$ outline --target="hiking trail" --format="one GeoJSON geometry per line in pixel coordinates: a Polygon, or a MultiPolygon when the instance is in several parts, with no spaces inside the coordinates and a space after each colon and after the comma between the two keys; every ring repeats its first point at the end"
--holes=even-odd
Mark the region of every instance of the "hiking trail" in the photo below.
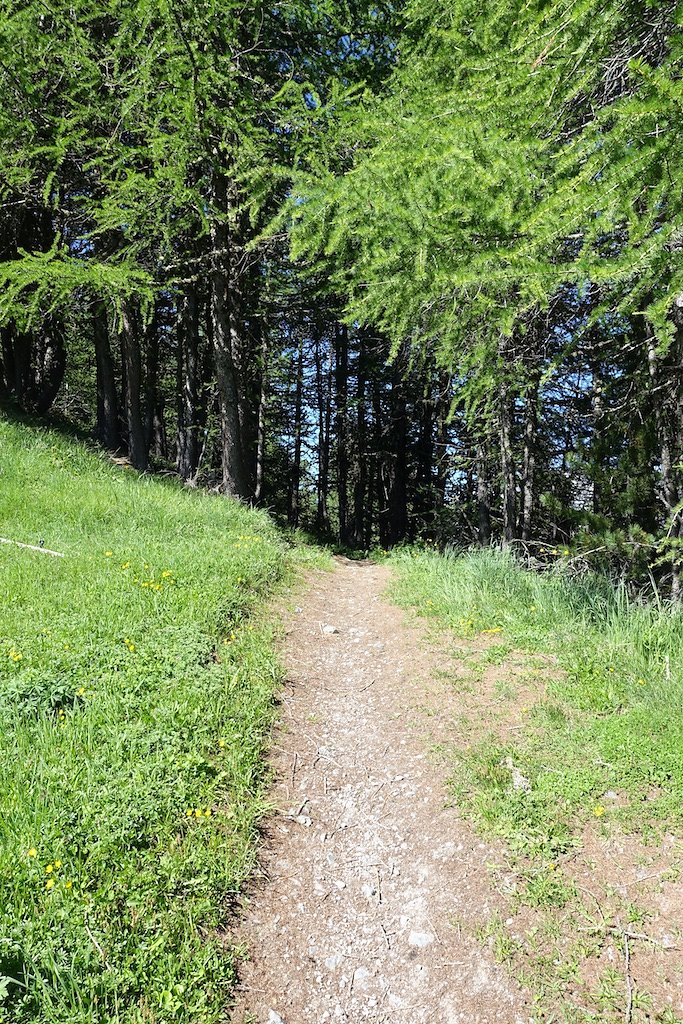
{"type": "Polygon", "coordinates": [[[322,1024],[327,1021],[409,1024],[521,1024],[530,1018],[521,989],[471,935],[472,927],[485,923],[498,904],[487,865],[497,856],[494,848],[477,837],[449,803],[444,770],[429,751],[435,733],[417,726],[415,708],[423,706],[437,730],[448,725],[448,685],[435,679],[439,652],[427,646],[422,628],[383,596],[391,576],[386,566],[336,559],[334,572],[314,572],[296,610],[287,614],[284,657],[287,674],[272,754],[275,813],[268,822],[258,872],[233,939],[248,947],[231,1020],[236,1024],[322,1024]]]}

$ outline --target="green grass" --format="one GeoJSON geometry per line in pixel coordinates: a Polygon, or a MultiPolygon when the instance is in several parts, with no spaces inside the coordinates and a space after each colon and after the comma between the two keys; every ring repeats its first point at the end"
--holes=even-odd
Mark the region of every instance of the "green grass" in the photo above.
{"type": "Polygon", "coordinates": [[[144,1023],[219,1021],[232,987],[235,954],[221,933],[231,902],[252,865],[259,819],[264,807],[263,747],[271,723],[278,670],[270,630],[258,613],[262,600],[288,572],[291,559],[267,517],[230,502],[117,468],[79,444],[49,432],[0,421],[0,536],[63,551],[63,559],[0,544],[0,1022],[144,1023]]]}
{"type": "Polygon", "coordinates": [[[494,738],[458,754],[454,787],[482,824],[506,837],[520,852],[551,859],[571,846],[578,821],[591,819],[604,823],[616,818],[624,827],[643,830],[681,830],[683,820],[683,615],[679,609],[631,600],[624,590],[593,574],[578,579],[561,567],[543,574],[527,571],[503,552],[490,550],[450,556],[427,552],[403,552],[391,557],[398,576],[395,599],[466,638],[484,634],[510,648],[554,654],[563,672],[547,674],[547,696],[530,709],[527,724],[514,741],[499,742],[494,738]],[[508,758],[531,782],[530,793],[511,791],[508,758]],[[611,791],[618,793],[618,801],[605,796],[611,791]]]}

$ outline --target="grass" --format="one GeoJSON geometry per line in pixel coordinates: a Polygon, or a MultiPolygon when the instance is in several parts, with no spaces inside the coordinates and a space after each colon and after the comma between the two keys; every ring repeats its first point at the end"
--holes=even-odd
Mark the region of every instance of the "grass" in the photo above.
{"type": "MultiPolygon", "coordinates": [[[[439,753],[452,768],[451,790],[459,805],[481,831],[504,839],[497,847],[503,864],[492,876],[505,906],[473,933],[530,993],[534,1020],[568,1024],[584,1021],[658,1021],[676,1024],[680,1016],[662,999],[673,965],[652,959],[641,969],[636,941],[629,951],[637,956],[638,972],[633,978],[625,966],[624,921],[639,940],[656,929],[657,907],[646,887],[638,888],[639,904],[619,884],[634,852],[642,867],[652,862],[652,848],[623,841],[622,828],[652,840],[664,833],[683,832],[683,723],[680,712],[683,684],[683,613],[679,608],[638,602],[600,575],[573,576],[565,565],[539,575],[526,570],[510,556],[498,550],[474,551],[461,555],[406,550],[392,555],[395,599],[430,621],[446,654],[440,678],[446,673],[472,719],[472,729],[454,731],[452,742],[440,745],[439,753]],[[612,866],[605,866],[594,853],[617,839],[612,866]],[[627,846],[622,865],[617,851],[627,846]]],[[[668,872],[648,874],[653,888],[677,878],[680,865],[673,861],[668,872]]]]}
{"type": "Polygon", "coordinates": [[[491,663],[498,661],[496,648],[554,655],[563,672],[547,674],[545,697],[529,708],[527,724],[514,741],[498,742],[493,738],[459,754],[455,787],[482,824],[503,835],[522,852],[551,859],[570,847],[577,824],[588,818],[603,823],[616,818],[624,828],[663,831],[683,827],[683,718],[679,715],[683,693],[683,615],[679,609],[631,600],[625,590],[598,576],[575,577],[561,567],[542,574],[527,571],[502,551],[488,550],[456,555],[405,551],[391,557],[399,578],[394,591],[397,600],[463,637],[485,636],[495,649],[491,663]],[[510,759],[531,783],[530,793],[510,791],[510,759]]]}
{"type": "Polygon", "coordinates": [[[221,932],[230,904],[253,863],[258,823],[264,807],[263,747],[271,723],[278,670],[270,629],[258,612],[263,599],[289,571],[291,559],[268,518],[224,499],[199,494],[113,466],[87,448],[51,432],[0,421],[0,536],[64,552],[63,559],[0,544],[0,960],[0,1021],[82,1024],[191,1022],[201,1024],[219,1020],[232,986],[236,954],[221,932]]]}

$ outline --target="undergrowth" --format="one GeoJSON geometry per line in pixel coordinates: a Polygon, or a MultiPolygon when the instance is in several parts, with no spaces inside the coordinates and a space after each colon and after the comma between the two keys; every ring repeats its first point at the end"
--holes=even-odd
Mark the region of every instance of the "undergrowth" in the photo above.
{"type": "Polygon", "coordinates": [[[603,577],[590,574],[578,578],[562,567],[540,574],[526,570],[509,555],[496,549],[454,555],[404,550],[391,557],[397,572],[396,599],[463,637],[485,636],[488,642],[511,649],[554,655],[562,672],[547,673],[544,698],[528,709],[527,724],[512,740],[489,740],[457,754],[458,770],[453,781],[459,796],[488,828],[505,836],[518,851],[550,860],[570,847],[581,819],[619,820],[623,827],[644,830],[680,829],[683,824],[683,720],[679,712],[683,695],[683,614],[675,607],[637,601],[603,577]],[[529,782],[528,790],[515,790],[512,786],[511,763],[529,782]]]}
{"type": "Polygon", "coordinates": [[[253,862],[255,837],[264,802],[263,744],[269,728],[278,673],[270,630],[258,613],[260,601],[288,571],[289,556],[267,517],[221,498],[194,493],[154,478],[141,478],[57,434],[1,422],[0,427],[0,536],[62,552],[62,558],[1,543],[0,677],[0,1022],[85,1024],[190,1022],[202,1024],[219,1020],[233,980],[233,954],[220,932],[229,905],[253,862]]]}

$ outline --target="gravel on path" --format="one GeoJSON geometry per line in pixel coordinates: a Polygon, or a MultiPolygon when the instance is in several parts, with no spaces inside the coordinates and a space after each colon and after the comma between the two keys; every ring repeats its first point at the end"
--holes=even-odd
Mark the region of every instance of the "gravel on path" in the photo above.
{"type": "Polygon", "coordinates": [[[496,910],[498,900],[487,867],[497,853],[480,840],[449,804],[443,771],[409,722],[416,700],[431,702],[438,717],[438,693],[432,685],[438,652],[428,650],[418,625],[382,597],[391,576],[385,566],[337,559],[334,573],[313,573],[299,607],[287,615],[284,657],[288,679],[281,696],[281,713],[272,753],[275,780],[272,798],[277,810],[267,824],[259,870],[233,938],[248,948],[231,1017],[233,1024],[319,1024],[326,1022],[425,1024],[525,1024],[532,1018],[522,990],[471,935],[473,925],[485,922],[496,910]]]}

